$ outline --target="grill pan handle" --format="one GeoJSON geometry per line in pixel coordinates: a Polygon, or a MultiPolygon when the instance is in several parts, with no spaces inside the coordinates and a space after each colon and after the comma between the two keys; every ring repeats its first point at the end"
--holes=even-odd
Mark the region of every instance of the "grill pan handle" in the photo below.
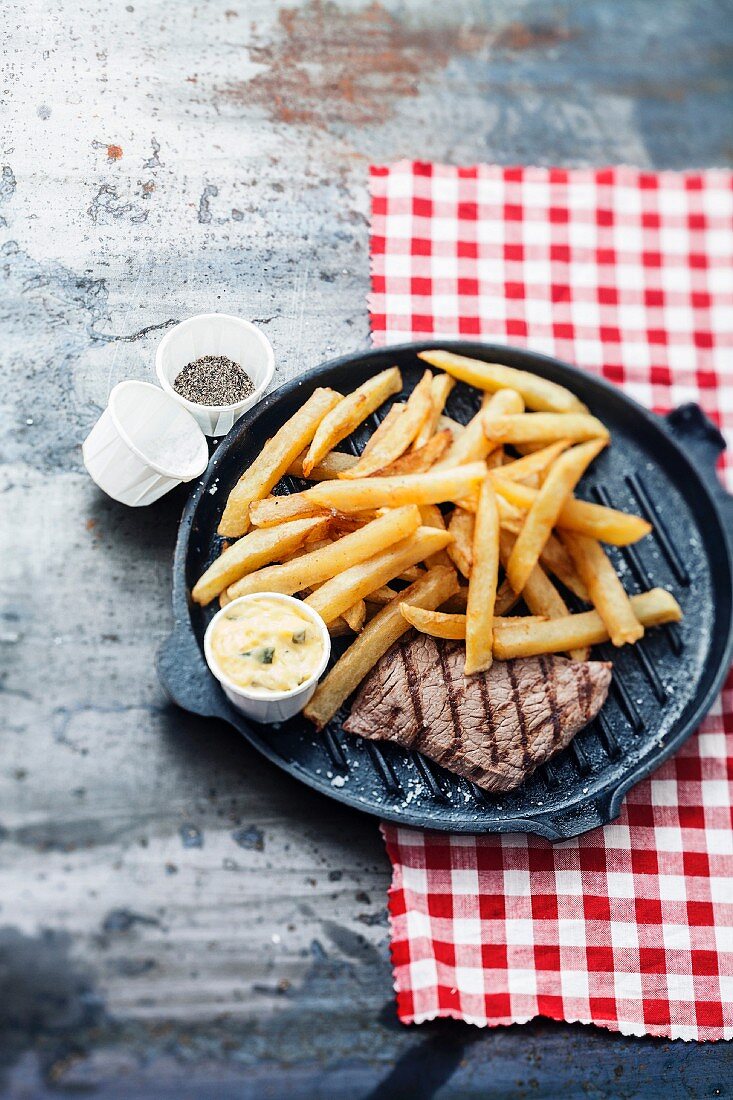
{"type": "Polygon", "coordinates": [[[700,468],[715,497],[723,519],[729,541],[733,544],[733,496],[727,492],[720,481],[716,471],[717,462],[720,455],[726,448],[726,441],[719,429],[696,403],[686,403],[671,411],[665,418],[666,427],[677,443],[694,461],[695,465],[700,468]]]}
{"type": "Polygon", "coordinates": [[[192,632],[178,623],[173,632],[161,645],[156,656],[156,668],[159,679],[166,693],[173,702],[183,709],[203,717],[228,718],[226,699],[214,678],[208,674],[206,666],[192,632]]]}
{"type": "Polygon", "coordinates": [[[562,812],[552,813],[548,818],[535,821],[536,828],[532,830],[554,843],[571,840],[594,829],[608,825],[619,817],[626,790],[611,789],[589,798],[562,812]]]}
{"type": "MultiPolygon", "coordinates": [[[[589,798],[564,811],[554,812],[546,816],[532,819],[532,826],[528,831],[535,833],[554,843],[570,840],[580,835],[608,824],[618,816],[623,796],[617,796],[615,791],[610,791],[595,798],[589,798]]],[[[510,823],[508,828],[516,827],[526,829],[526,818],[523,826],[518,823],[510,823]]]]}

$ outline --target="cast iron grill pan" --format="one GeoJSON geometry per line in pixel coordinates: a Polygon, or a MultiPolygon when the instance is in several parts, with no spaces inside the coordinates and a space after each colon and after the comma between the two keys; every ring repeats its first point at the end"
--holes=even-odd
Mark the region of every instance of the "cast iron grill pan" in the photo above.
{"type": "MultiPolygon", "coordinates": [[[[579,496],[647,516],[655,533],[633,546],[609,551],[630,594],[659,585],[673,591],[685,614],[683,623],[649,630],[640,644],[615,651],[611,645],[595,647],[593,655],[614,662],[612,688],[599,717],[576,736],[571,745],[511,794],[492,795],[399,746],[375,744],[343,733],[348,703],[321,734],[300,716],[276,727],[250,723],[231,707],[205,665],[202,648],[204,631],[219,602],[204,610],[190,602],[190,588],[221,549],[216,530],[229,490],[266,441],[317,387],[326,385],[347,393],[373,374],[395,363],[401,368],[406,391],[393,400],[405,400],[424,370],[415,353],[435,343],[412,344],[353,354],[331,362],[280,388],[238,423],[220,445],[184,509],[175,553],[173,585],[174,631],[158,653],[158,671],[172,701],[195,714],[227,720],[270,760],[324,794],[387,820],[406,825],[466,833],[528,831],[555,840],[575,836],[617,817],[625,792],[669,756],[693,732],[715,699],[732,660],[733,503],[716,478],[715,463],[725,441],[696,405],[683,406],[662,420],[605,382],[555,360],[520,349],[462,342],[443,342],[439,345],[466,355],[535,372],[570,388],[612,430],[612,446],[597,459],[578,489],[579,496]]],[[[477,391],[458,383],[445,411],[465,424],[479,407],[477,391]]],[[[338,446],[360,452],[375,423],[338,446]]],[[[306,484],[286,477],[276,491],[295,492],[306,484]]],[[[349,643],[335,639],[334,658],[349,643]]]]}

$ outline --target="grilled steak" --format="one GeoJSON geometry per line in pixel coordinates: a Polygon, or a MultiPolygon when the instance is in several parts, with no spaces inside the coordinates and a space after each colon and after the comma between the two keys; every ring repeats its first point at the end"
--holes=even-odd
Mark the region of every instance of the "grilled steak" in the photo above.
{"type": "Polygon", "coordinates": [[[611,678],[611,664],[599,662],[574,662],[554,656],[496,662],[488,672],[468,678],[464,677],[465,646],[460,642],[439,642],[425,634],[397,642],[372,670],[355,700],[343,729],[371,740],[390,740],[422,754],[489,791],[508,791],[517,787],[540,765],[567,746],[575,734],[596,715],[606,698],[611,678]]]}

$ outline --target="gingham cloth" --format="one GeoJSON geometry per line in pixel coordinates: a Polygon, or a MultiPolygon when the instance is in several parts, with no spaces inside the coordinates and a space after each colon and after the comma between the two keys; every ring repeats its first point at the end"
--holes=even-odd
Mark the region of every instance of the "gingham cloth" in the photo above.
{"type": "MultiPolygon", "coordinates": [[[[696,1040],[733,1038],[733,675],[702,728],[673,759],[628,794],[618,822],[560,845],[520,834],[484,837],[447,836],[382,826],[394,872],[390,896],[393,963],[400,1019],[407,1024],[449,1015],[481,1026],[525,1022],[535,1016],[597,1024],[620,1032],[696,1040]]],[[[529,346],[603,375],[660,413],[686,401],[697,401],[729,437],[733,435],[733,176],[730,172],[655,173],[627,168],[576,170],[483,166],[464,168],[405,162],[371,169],[371,320],[375,344],[460,336],[529,346]]]]}

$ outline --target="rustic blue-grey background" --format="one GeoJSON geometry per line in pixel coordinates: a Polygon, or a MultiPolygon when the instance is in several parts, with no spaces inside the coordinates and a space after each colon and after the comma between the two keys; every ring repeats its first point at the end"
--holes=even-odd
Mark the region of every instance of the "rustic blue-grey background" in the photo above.
{"type": "Polygon", "coordinates": [[[169,628],[169,569],[182,490],[144,512],[129,511],[98,494],[81,467],[80,444],[117,380],[151,377],[155,345],[166,326],[192,313],[218,309],[258,320],[275,345],[278,381],[368,341],[367,165],[404,156],[465,162],[698,167],[733,163],[733,4],[727,0],[452,0],[284,0],[8,0],[4,6],[0,199],[2,712],[0,735],[0,1094],[18,1099],[78,1092],[101,1097],[544,1097],[731,1096],[731,1048],[627,1039],[594,1029],[540,1023],[486,1032],[447,1022],[408,1030],[395,1023],[385,908],[388,868],[375,823],[329,804],[265,764],[229,728],[193,719],[168,707],[154,677],[153,654],[169,628]]]}

